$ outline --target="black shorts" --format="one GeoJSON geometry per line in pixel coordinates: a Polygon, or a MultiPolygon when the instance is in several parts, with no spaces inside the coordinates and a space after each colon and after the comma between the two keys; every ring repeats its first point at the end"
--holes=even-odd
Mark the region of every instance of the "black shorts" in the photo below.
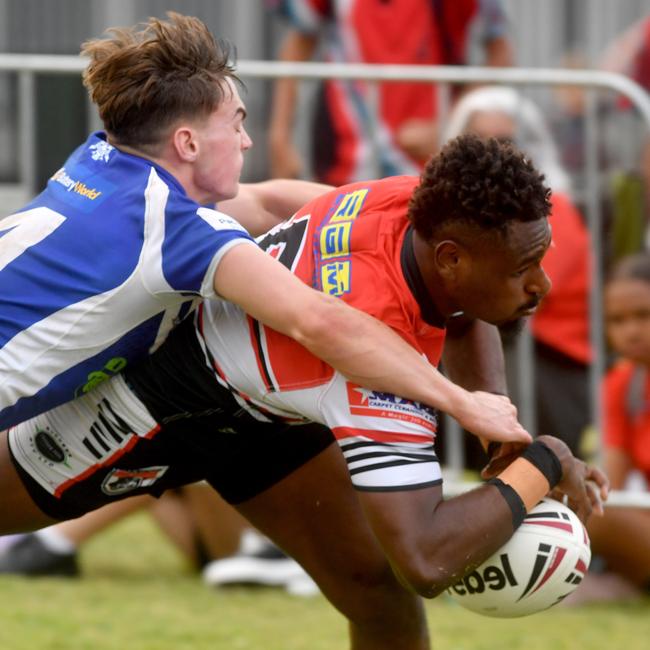
{"type": "Polygon", "coordinates": [[[182,324],[157,353],[138,367],[101,385],[84,397],[12,428],[9,433],[10,448],[15,465],[30,495],[45,514],[56,519],[70,519],[119,499],[139,494],[158,496],[168,489],[203,480],[212,486],[231,504],[241,503],[273,486],[334,442],[334,436],[328,428],[316,423],[293,425],[278,421],[259,422],[242,409],[228,390],[217,384],[213,376],[203,372],[197,358],[203,354],[190,327],[182,324]],[[185,362],[179,364],[176,355],[181,353],[185,362]]]}

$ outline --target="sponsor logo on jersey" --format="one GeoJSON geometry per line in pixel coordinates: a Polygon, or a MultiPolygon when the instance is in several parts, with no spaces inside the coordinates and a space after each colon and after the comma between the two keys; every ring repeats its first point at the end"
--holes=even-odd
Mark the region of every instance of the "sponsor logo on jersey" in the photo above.
{"type": "Polygon", "coordinates": [[[320,248],[323,259],[348,255],[350,251],[350,238],[352,222],[343,223],[328,225],[321,230],[320,237],[320,248]]]}
{"type": "Polygon", "coordinates": [[[343,221],[350,221],[356,218],[361,210],[364,202],[369,190],[365,188],[343,195],[339,204],[329,221],[332,223],[343,221]]]}
{"type": "Polygon", "coordinates": [[[117,414],[108,400],[104,398],[97,405],[98,414],[97,418],[90,427],[88,435],[83,438],[82,442],[88,451],[98,460],[102,460],[124,445],[125,440],[135,434],[134,428],[117,414]]]}
{"type": "Polygon", "coordinates": [[[52,180],[65,188],[67,192],[71,192],[93,201],[102,195],[102,191],[95,188],[90,188],[82,182],[74,179],[68,175],[65,168],[61,168],[50,178],[52,180]]]}
{"type": "Polygon", "coordinates": [[[435,431],[437,427],[437,422],[435,411],[428,406],[399,397],[392,394],[374,391],[346,382],[350,413],[354,415],[389,418],[410,422],[423,426],[430,430],[435,431]]]}
{"type": "Polygon", "coordinates": [[[197,215],[199,216],[215,230],[236,230],[248,234],[246,230],[238,221],[227,215],[216,210],[204,207],[197,208],[197,215]]]}
{"type": "Polygon", "coordinates": [[[327,264],[321,266],[321,283],[323,292],[335,296],[340,296],[350,291],[351,261],[345,261],[343,262],[335,262],[327,264]]]}
{"type": "Polygon", "coordinates": [[[118,495],[133,491],[140,488],[144,488],[150,486],[163,476],[169,466],[153,466],[139,469],[123,469],[115,468],[103,480],[101,488],[104,493],[110,496],[118,495]]]}
{"type": "Polygon", "coordinates": [[[66,457],[64,452],[53,437],[47,431],[38,431],[33,438],[37,449],[47,459],[55,463],[62,463],[66,457]]]}
{"type": "Polygon", "coordinates": [[[56,465],[62,464],[69,467],[68,460],[70,456],[70,451],[62,436],[48,425],[44,427],[39,427],[30,438],[30,445],[33,453],[40,462],[49,467],[56,465]]]}
{"type": "Polygon", "coordinates": [[[102,140],[98,142],[93,144],[89,147],[91,154],[92,159],[96,161],[109,162],[111,154],[114,150],[114,147],[105,141],[102,140]]]}
{"type": "Polygon", "coordinates": [[[369,190],[365,188],[338,197],[336,206],[323,223],[318,234],[317,254],[320,258],[317,262],[320,284],[323,292],[335,296],[340,296],[350,291],[351,263],[350,259],[336,259],[349,257],[350,251],[350,243],[353,224],[361,210],[369,190]]]}
{"type": "Polygon", "coordinates": [[[114,357],[107,362],[101,370],[93,371],[88,374],[86,383],[78,387],[75,391],[75,397],[78,397],[90,391],[103,382],[114,376],[126,367],[127,363],[126,359],[122,357],[114,357]]]}

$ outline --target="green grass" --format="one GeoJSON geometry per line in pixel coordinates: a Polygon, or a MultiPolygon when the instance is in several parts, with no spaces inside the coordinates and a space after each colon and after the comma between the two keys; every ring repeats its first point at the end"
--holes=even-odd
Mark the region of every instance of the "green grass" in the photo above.
{"type": "MultiPolygon", "coordinates": [[[[203,586],[143,514],[128,520],[90,543],[82,556],[84,575],[82,580],[0,578],[0,650],[248,650],[341,650],[347,647],[346,623],[323,598],[302,599],[289,596],[279,590],[234,589],[217,592],[203,586]]],[[[650,600],[623,606],[602,605],[571,609],[556,609],[536,616],[505,621],[486,618],[468,612],[443,597],[427,604],[434,650],[613,650],[647,650],[650,636],[650,600]]]]}

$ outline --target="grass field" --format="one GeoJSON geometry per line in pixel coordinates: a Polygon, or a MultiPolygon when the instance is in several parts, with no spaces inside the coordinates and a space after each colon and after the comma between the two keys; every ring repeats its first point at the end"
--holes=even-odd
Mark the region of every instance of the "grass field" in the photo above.
{"type": "MultiPolygon", "coordinates": [[[[0,578],[0,650],[213,650],[344,650],[347,646],[345,621],[321,597],[305,599],[288,596],[283,591],[234,589],[218,592],[203,586],[143,514],[122,523],[87,546],[82,557],[84,577],[80,580],[0,578]]],[[[472,615],[442,597],[427,604],[434,650],[613,650],[647,650],[650,646],[650,600],[624,606],[591,606],[578,609],[557,609],[531,617],[502,621],[472,615]]]]}

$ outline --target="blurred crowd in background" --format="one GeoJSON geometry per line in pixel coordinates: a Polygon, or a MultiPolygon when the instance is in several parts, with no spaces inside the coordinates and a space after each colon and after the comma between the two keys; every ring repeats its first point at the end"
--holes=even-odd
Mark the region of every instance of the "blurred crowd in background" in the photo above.
{"type": "MultiPolygon", "coordinates": [[[[528,153],[553,190],[553,245],[544,264],[554,289],[530,324],[534,365],[534,432],[558,435],[583,457],[594,452],[594,437],[586,434],[593,423],[589,373],[594,357],[590,336],[589,294],[594,263],[617,287],[608,282],[604,318],[609,340],[604,364],[608,369],[604,406],[606,451],[601,457],[619,490],[634,473],[637,486],[650,476],[650,406],[650,272],[645,255],[650,243],[650,126],[631,102],[610,90],[570,86],[439,85],[396,82],[375,85],[360,81],[245,80],[248,127],[255,145],[247,157],[243,181],[292,176],[336,185],[394,174],[417,174],[424,161],[449,139],[466,132],[511,141],[528,153]],[[594,226],[587,213],[595,214],[601,251],[590,245],[594,226]]],[[[184,1],[60,0],[55,4],[31,0],[0,0],[0,53],[76,54],[82,41],[116,25],[125,25],[173,10],[198,16],[219,36],[237,43],[239,59],[584,69],[622,73],[650,92],[650,0],[554,0],[292,0],[184,1]]],[[[34,114],[24,114],[23,88],[14,72],[1,72],[0,77],[0,199],[17,207],[45,183],[69,150],[84,140],[88,131],[99,126],[77,75],[39,74],[34,78],[34,114]],[[30,165],[19,158],[21,125],[33,128],[30,165]]],[[[596,554],[626,579],[626,588],[608,583],[609,595],[647,587],[650,569],[639,571],[639,563],[650,563],[650,511],[618,512],[621,539],[635,539],[635,568],[629,567],[630,547],[617,546],[604,524],[593,531],[596,554]]],[[[210,550],[198,534],[176,542],[198,564],[234,552],[239,536],[223,550],[210,550]]],[[[517,399],[518,373],[516,341],[503,333],[511,388],[517,399]]],[[[59,540],[59,549],[68,555],[96,529],[94,525],[67,545],[59,540]]],[[[205,576],[212,583],[227,582],[227,569],[213,567],[205,576]]],[[[483,460],[475,449],[467,448],[467,465],[476,468],[483,460]]],[[[188,496],[170,495],[171,513],[188,496]]],[[[309,583],[277,579],[309,591],[309,583]]],[[[200,529],[199,519],[190,521],[188,530],[200,529]]]]}

